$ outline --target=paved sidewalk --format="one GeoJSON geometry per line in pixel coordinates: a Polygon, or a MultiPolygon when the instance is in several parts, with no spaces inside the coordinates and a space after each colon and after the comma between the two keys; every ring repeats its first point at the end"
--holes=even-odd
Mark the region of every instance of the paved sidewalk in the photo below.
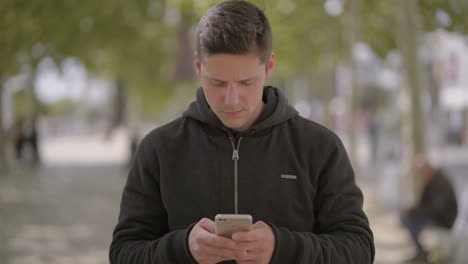
{"type": "MultiPolygon", "coordinates": [[[[0,209],[2,213],[0,220],[0,233],[3,245],[0,249],[0,264],[40,264],[67,263],[94,264],[107,263],[107,252],[111,237],[112,230],[116,222],[121,193],[126,175],[126,168],[119,166],[101,166],[93,165],[76,167],[60,165],[31,170],[18,171],[9,177],[0,179],[0,209]]],[[[377,249],[376,264],[399,263],[413,254],[407,235],[399,226],[397,214],[378,210],[372,193],[363,188],[366,196],[365,208],[375,235],[375,242],[377,249]]]]}
{"type": "Polygon", "coordinates": [[[120,166],[93,166],[85,167],[61,166],[41,168],[33,171],[18,171],[8,177],[0,177],[0,235],[2,239],[0,249],[0,264],[50,264],[59,263],[101,264],[108,263],[107,258],[108,247],[110,243],[112,230],[117,220],[121,192],[126,174],[120,166]]]}
{"type": "Polygon", "coordinates": [[[42,144],[43,165],[36,168],[28,168],[17,164],[10,175],[0,175],[0,264],[100,264],[108,263],[107,256],[113,229],[117,221],[121,192],[126,179],[127,169],[124,165],[127,157],[125,136],[120,130],[113,137],[107,140],[101,135],[93,135],[89,137],[61,137],[48,139],[42,144]]]}
{"type": "Polygon", "coordinates": [[[402,229],[399,222],[399,216],[396,211],[382,210],[378,208],[375,195],[371,190],[364,188],[365,202],[364,208],[369,218],[369,221],[374,234],[376,250],[375,264],[389,264],[404,263],[405,260],[413,256],[414,250],[412,246],[408,235],[405,230],[402,229]]]}
{"type": "MultiPolygon", "coordinates": [[[[415,252],[407,232],[400,226],[399,219],[399,214],[395,205],[399,203],[394,199],[401,199],[402,185],[398,185],[397,171],[387,172],[392,167],[386,167],[385,169],[381,168],[374,172],[368,171],[361,184],[365,197],[365,210],[368,216],[375,237],[376,253],[376,264],[404,263],[404,260],[413,256],[415,252]],[[392,176],[392,180],[384,180],[388,175],[392,176]]],[[[442,167],[447,173],[455,188],[459,200],[462,191],[468,189],[468,176],[466,172],[468,169],[468,147],[460,148],[447,147],[431,154],[438,161],[438,165],[442,167]]],[[[445,245],[450,241],[450,233],[445,234],[435,233],[423,234],[423,242],[427,245],[437,245],[441,241],[445,245]]]]}

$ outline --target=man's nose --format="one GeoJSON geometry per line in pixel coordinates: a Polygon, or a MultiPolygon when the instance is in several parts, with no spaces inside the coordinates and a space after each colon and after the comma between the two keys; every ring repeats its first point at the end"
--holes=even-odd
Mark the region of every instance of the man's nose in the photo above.
{"type": "Polygon", "coordinates": [[[237,105],[239,102],[239,93],[238,89],[240,89],[234,85],[229,85],[227,88],[224,100],[225,105],[237,105]]]}

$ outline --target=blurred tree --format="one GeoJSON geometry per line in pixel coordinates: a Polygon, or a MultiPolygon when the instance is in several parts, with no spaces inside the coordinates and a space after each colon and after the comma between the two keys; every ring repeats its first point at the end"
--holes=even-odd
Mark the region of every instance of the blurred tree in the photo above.
{"type": "Polygon", "coordinates": [[[357,157],[356,142],[356,125],[359,93],[361,89],[358,80],[358,76],[357,72],[358,68],[358,63],[354,53],[356,45],[361,41],[362,29],[362,0],[348,0],[348,11],[345,18],[347,29],[346,39],[348,50],[348,59],[351,71],[351,92],[349,100],[349,110],[350,116],[348,126],[348,135],[351,161],[357,171],[359,168],[356,161],[357,157]]]}
{"type": "Polygon", "coordinates": [[[3,123],[3,107],[4,109],[3,102],[3,93],[4,95],[3,86],[3,76],[1,72],[0,73],[0,109],[2,109],[0,112],[0,165],[0,173],[3,173],[8,172],[9,166],[8,167],[7,152],[7,148],[6,143],[7,145],[6,134],[7,134],[4,128],[3,123]]]}
{"type": "MultiPolygon", "coordinates": [[[[194,30],[200,16],[210,7],[221,1],[205,0],[194,1],[172,0],[139,0],[129,1],[121,0],[85,1],[71,0],[28,1],[2,0],[0,4],[0,46],[0,108],[2,99],[5,80],[18,73],[27,64],[29,68],[30,79],[34,80],[38,63],[45,57],[53,58],[58,66],[65,57],[76,57],[82,61],[91,75],[99,76],[112,80],[122,80],[126,85],[126,96],[120,101],[129,101],[127,105],[136,105],[127,118],[131,120],[146,116],[151,117],[155,111],[163,109],[176,93],[195,85],[191,50],[194,30]]],[[[368,43],[381,57],[385,57],[388,52],[397,48],[397,15],[403,11],[396,1],[361,0],[359,13],[346,9],[353,12],[332,16],[325,11],[324,1],[295,0],[251,1],[264,9],[271,22],[274,39],[274,50],[277,55],[277,65],[274,78],[283,83],[289,79],[306,80],[312,95],[329,101],[333,95],[335,67],[339,61],[349,61],[350,43],[361,41],[368,43]],[[361,28],[360,36],[350,41],[350,36],[359,23],[361,28]],[[344,19],[350,13],[354,19],[344,19]]],[[[429,31],[441,27],[449,30],[466,33],[468,26],[467,16],[468,0],[427,0],[418,2],[421,12],[422,30],[429,31]]],[[[5,132],[0,128],[0,168],[5,167],[5,132]]],[[[29,87],[30,114],[39,113],[31,81],[29,87]]],[[[345,6],[353,6],[354,0],[348,0],[345,6]]],[[[0,115],[0,125],[4,122],[0,115]]]]}
{"type": "Polygon", "coordinates": [[[421,61],[419,55],[419,48],[420,44],[419,40],[421,35],[421,19],[417,0],[398,0],[398,43],[403,56],[403,65],[406,72],[406,85],[410,100],[410,115],[404,119],[403,125],[408,127],[409,134],[408,147],[410,173],[413,177],[412,180],[416,195],[420,191],[421,183],[416,172],[414,156],[418,153],[425,153],[426,149],[426,142],[425,127],[421,102],[422,98],[421,73],[421,61]]]}
{"type": "Polygon", "coordinates": [[[7,148],[7,134],[4,127],[3,112],[3,96],[5,92],[4,87],[6,81],[9,76],[18,72],[23,64],[28,60],[28,55],[32,47],[40,33],[37,21],[30,19],[33,15],[36,7],[36,3],[27,3],[10,0],[0,2],[0,32],[3,32],[0,36],[0,64],[0,94],[0,107],[2,110],[0,116],[0,171],[8,171],[7,148]]]}
{"type": "Polygon", "coordinates": [[[404,136],[406,140],[407,151],[409,158],[411,180],[416,194],[418,193],[420,184],[413,167],[413,157],[415,153],[424,153],[426,149],[425,121],[421,102],[423,89],[430,89],[422,86],[422,74],[421,61],[419,57],[419,50],[423,32],[429,32],[440,28],[465,34],[468,32],[468,20],[466,14],[468,10],[468,2],[463,0],[436,0],[418,1],[414,0],[382,1],[365,0],[364,9],[365,28],[364,39],[380,56],[384,57],[392,50],[399,49],[403,57],[403,74],[406,78],[405,82],[410,101],[410,115],[402,117],[404,136]]]}
{"type": "Polygon", "coordinates": [[[456,32],[462,34],[467,34],[468,32],[468,11],[468,1],[464,0],[427,0],[418,2],[422,18],[423,31],[431,31],[442,28],[452,32],[456,32]]]}
{"type": "MultiPolygon", "coordinates": [[[[30,83],[31,89],[38,62],[46,56],[54,59],[59,66],[63,58],[71,56],[78,57],[86,66],[90,72],[114,79],[121,77],[127,81],[136,94],[145,93],[148,86],[157,87],[157,81],[168,79],[167,75],[168,69],[166,52],[171,45],[167,42],[161,41],[169,38],[165,37],[171,30],[164,29],[163,17],[165,13],[165,1],[150,0],[146,1],[64,1],[22,2],[7,0],[0,3],[0,25],[2,33],[0,40],[1,50],[0,72],[3,77],[0,94],[0,103],[3,92],[3,84],[7,77],[18,73],[22,65],[29,65],[31,69],[30,83]]],[[[0,168],[6,168],[4,130],[0,128],[0,168]]],[[[31,105],[35,105],[36,100],[33,91],[29,94],[31,98],[31,105]]],[[[164,91],[170,85],[157,88],[164,91]]],[[[38,113],[33,107],[29,114],[38,113]]],[[[3,115],[0,115],[0,125],[2,122],[3,115]]]]}

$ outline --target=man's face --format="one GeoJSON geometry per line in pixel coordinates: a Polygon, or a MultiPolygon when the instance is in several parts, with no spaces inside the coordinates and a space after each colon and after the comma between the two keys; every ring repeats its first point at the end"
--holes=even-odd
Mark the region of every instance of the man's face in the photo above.
{"type": "Polygon", "coordinates": [[[262,112],[264,105],[262,101],[263,89],[265,80],[270,77],[273,71],[275,58],[273,52],[268,61],[268,65],[261,63],[258,54],[249,53],[241,55],[225,54],[219,54],[207,55],[201,63],[197,55],[195,55],[196,68],[207,102],[212,110],[225,126],[238,131],[244,131],[250,128],[262,112]]]}

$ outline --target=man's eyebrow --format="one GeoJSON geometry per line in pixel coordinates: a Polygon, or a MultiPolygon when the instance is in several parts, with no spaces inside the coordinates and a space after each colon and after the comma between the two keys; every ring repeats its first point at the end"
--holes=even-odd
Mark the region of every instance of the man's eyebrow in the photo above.
{"type": "Polygon", "coordinates": [[[250,77],[239,81],[240,82],[247,82],[252,81],[258,78],[256,77],[258,76],[252,76],[254,77],[250,77]]]}
{"type": "MultiPolygon", "coordinates": [[[[257,76],[252,76],[254,77],[251,77],[237,81],[240,82],[247,82],[252,81],[258,78],[257,76]]],[[[210,81],[225,82],[227,81],[217,79],[217,78],[207,76],[209,77],[207,77],[210,81]]]]}
{"type": "Polygon", "coordinates": [[[209,80],[213,81],[222,82],[226,82],[222,80],[221,80],[211,77],[207,77],[209,80]]]}

